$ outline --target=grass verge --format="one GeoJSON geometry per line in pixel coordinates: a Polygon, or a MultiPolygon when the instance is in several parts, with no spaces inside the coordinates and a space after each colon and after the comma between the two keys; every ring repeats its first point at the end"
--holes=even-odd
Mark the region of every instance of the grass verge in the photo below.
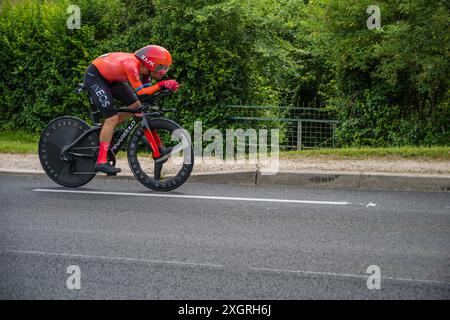
{"type": "Polygon", "coordinates": [[[430,147],[410,146],[404,146],[402,147],[370,147],[350,148],[328,149],[324,149],[306,150],[281,152],[280,154],[283,159],[291,159],[301,157],[324,157],[332,159],[358,159],[381,158],[418,158],[439,159],[446,160],[450,159],[450,146],[434,146],[430,147]]]}
{"type": "MultiPolygon", "coordinates": [[[[293,159],[301,157],[308,157],[312,158],[317,157],[333,159],[357,159],[380,158],[415,158],[450,160],[450,146],[419,147],[413,146],[406,146],[404,147],[383,147],[377,148],[371,147],[351,148],[329,149],[321,149],[280,152],[281,159],[293,159]]],[[[18,132],[4,131],[0,133],[0,153],[12,153],[16,154],[33,153],[37,153],[38,148],[39,134],[20,131],[18,132]]],[[[117,156],[120,158],[126,157],[126,153],[122,152],[117,156]]]]}
{"type": "Polygon", "coordinates": [[[15,153],[19,154],[28,153],[37,153],[38,147],[39,135],[37,134],[29,133],[21,131],[17,132],[6,131],[2,131],[0,134],[0,153],[15,153]]]}

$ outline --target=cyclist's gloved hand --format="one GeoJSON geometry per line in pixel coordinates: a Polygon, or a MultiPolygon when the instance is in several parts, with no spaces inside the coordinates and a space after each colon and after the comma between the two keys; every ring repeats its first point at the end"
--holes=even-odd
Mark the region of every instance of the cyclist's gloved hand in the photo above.
{"type": "Polygon", "coordinates": [[[161,88],[166,88],[172,91],[177,91],[179,87],[179,84],[174,80],[167,80],[159,82],[156,84],[161,88]]]}

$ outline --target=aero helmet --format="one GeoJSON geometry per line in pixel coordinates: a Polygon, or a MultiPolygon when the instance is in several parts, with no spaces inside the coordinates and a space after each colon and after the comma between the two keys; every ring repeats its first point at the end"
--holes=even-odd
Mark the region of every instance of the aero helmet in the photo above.
{"type": "Polygon", "coordinates": [[[160,46],[156,45],[149,45],[142,48],[135,52],[135,56],[142,61],[146,68],[153,72],[155,72],[162,76],[169,70],[169,66],[171,65],[172,61],[171,55],[168,50],[160,46]]]}

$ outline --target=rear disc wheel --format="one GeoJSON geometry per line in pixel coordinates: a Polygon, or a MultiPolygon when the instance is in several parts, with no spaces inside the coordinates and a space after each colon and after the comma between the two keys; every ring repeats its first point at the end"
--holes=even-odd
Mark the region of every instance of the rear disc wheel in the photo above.
{"type": "Polygon", "coordinates": [[[47,175],[54,181],[59,184],[66,187],[79,187],[89,182],[95,177],[95,173],[93,173],[94,155],[98,141],[98,132],[94,131],[82,139],[76,146],[77,150],[82,150],[90,157],[79,157],[71,156],[72,161],[68,161],[61,158],[64,147],[68,146],[90,128],[88,124],[79,118],[74,117],[64,116],[51,121],[42,133],[39,142],[39,158],[42,166],[47,175]],[[81,172],[81,174],[72,174],[75,172],[81,172]]]}

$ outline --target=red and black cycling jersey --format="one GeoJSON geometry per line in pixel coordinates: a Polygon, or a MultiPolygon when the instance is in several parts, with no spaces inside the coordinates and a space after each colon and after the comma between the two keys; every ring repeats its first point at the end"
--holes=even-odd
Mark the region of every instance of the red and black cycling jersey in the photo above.
{"type": "MultiPolygon", "coordinates": [[[[147,95],[153,94],[160,89],[158,85],[148,86],[146,88],[140,78],[140,69],[141,61],[132,53],[116,52],[105,54],[95,59],[92,63],[98,70],[108,83],[123,82],[129,82],[138,95],[149,94],[147,95]]],[[[144,82],[149,82],[149,76],[144,76],[144,82]]]]}

